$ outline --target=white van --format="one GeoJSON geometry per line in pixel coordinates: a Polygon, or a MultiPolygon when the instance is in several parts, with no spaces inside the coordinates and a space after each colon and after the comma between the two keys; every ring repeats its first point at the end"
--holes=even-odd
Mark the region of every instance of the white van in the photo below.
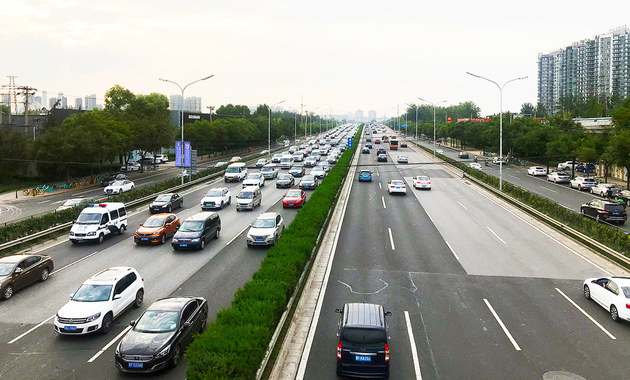
{"type": "Polygon", "coordinates": [[[226,169],[224,175],[224,180],[227,184],[227,182],[239,182],[243,180],[246,176],[248,172],[246,164],[241,162],[237,162],[239,163],[234,163],[229,165],[226,169]]]}
{"type": "Polygon", "coordinates": [[[293,164],[294,160],[293,161],[293,156],[289,154],[285,155],[283,155],[280,161],[279,167],[282,169],[290,169],[293,164]]]}
{"type": "Polygon", "coordinates": [[[69,240],[74,244],[86,241],[91,241],[101,243],[105,236],[115,233],[122,234],[127,229],[128,223],[125,205],[119,202],[107,202],[109,203],[91,204],[82,211],[73,225],[69,234],[69,240]]]}

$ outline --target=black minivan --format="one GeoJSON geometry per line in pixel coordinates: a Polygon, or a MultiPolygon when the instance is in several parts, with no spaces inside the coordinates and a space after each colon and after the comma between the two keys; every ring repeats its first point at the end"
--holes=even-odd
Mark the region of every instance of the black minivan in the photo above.
{"type": "Polygon", "coordinates": [[[184,249],[203,249],[207,241],[213,238],[219,239],[221,227],[221,221],[219,215],[214,212],[201,212],[186,219],[181,225],[173,237],[172,242],[172,246],[175,250],[184,249]]]}
{"type": "Polygon", "coordinates": [[[338,331],[339,342],[337,348],[337,374],[343,376],[375,378],[389,378],[389,365],[390,355],[388,338],[388,326],[386,322],[386,316],[391,316],[391,312],[385,312],[383,306],[375,304],[361,303],[346,303],[342,309],[337,309],[336,312],[341,314],[338,331]]]}

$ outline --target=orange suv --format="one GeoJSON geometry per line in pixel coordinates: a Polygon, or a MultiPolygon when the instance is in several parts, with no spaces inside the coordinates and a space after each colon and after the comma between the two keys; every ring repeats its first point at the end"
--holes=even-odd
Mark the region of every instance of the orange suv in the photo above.
{"type": "Polygon", "coordinates": [[[140,226],[134,234],[134,241],[136,244],[149,243],[155,243],[164,244],[167,239],[175,234],[180,225],[180,219],[174,213],[164,213],[150,216],[144,223],[140,224],[140,226]]]}

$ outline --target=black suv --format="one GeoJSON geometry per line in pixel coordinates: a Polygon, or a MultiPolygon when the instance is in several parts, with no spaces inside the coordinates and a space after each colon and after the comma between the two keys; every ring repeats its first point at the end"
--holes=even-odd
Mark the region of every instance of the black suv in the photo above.
{"type": "Polygon", "coordinates": [[[219,215],[214,212],[201,212],[186,219],[180,226],[178,230],[173,237],[172,242],[172,246],[174,250],[187,249],[203,249],[207,241],[213,238],[219,239],[221,227],[221,221],[219,215]]]}
{"type": "Polygon", "coordinates": [[[385,312],[381,305],[364,303],[346,303],[342,309],[337,309],[336,312],[341,314],[338,333],[339,341],[337,347],[337,374],[344,376],[369,377],[388,377],[390,355],[388,339],[388,326],[386,322],[386,316],[391,316],[391,312],[385,312]]]}
{"type": "Polygon", "coordinates": [[[602,221],[610,223],[615,223],[624,224],[627,219],[627,214],[624,205],[618,202],[595,199],[588,203],[581,205],[581,214],[585,216],[593,218],[598,221],[602,221]]]}

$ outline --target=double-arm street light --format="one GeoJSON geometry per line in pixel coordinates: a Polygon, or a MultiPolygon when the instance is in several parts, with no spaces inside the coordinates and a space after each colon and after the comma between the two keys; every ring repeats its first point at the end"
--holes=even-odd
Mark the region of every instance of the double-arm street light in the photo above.
{"type": "Polygon", "coordinates": [[[502,124],[502,97],[503,89],[508,83],[513,82],[518,80],[522,80],[527,78],[527,76],[523,77],[520,77],[509,80],[501,85],[494,81],[479,75],[473,74],[469,72],[466,72],[468,75],[485,80],[492,83],[497,86],[499,90],[500,100],[500,142],[499,163],[499,167],[500,171],[499,176],[499,191],[502,191],[502,185],[503,179],[502,181],[503,152],[502,141],[503,137],[502,124]]]}
{"type": "MultiPolygon", "coordinates": [[[[177,83],[173,81],[167,79],[159,78],[159,80],[167,82],[172,83],[179,87],[181,91],[182,103],[182,109],[180,113],[181,142],[181,170],[182,184],[184,184],[184,124],[184,92],[187,87],[195,83],[209,79],[215,75],[211,75],[206,77],[205,77],[189,83],[183,87],[177,83]]],[[[190,172],[189,175],[193,175],[190,172]]]]}
{"type": "Polygon", "coordinates": [[[269,114],[268,123],[268,153],[271,157],[270,141],[270,137],[271,121],[271,107],[276,106],[284,102],[286,100],[283,100],[279,102],[272,105],[268,107],[269,114]]]}
{"type": "Polygon", "coordinates": [[[447,101],[445,100],[435,103],[431,102],[422,98],[418,97],[418,99],[427,103],[430,103],[433,107],[433,155],[435,159],[436,151],[436,105],[441,103],[445,103],[447,101]]]}

